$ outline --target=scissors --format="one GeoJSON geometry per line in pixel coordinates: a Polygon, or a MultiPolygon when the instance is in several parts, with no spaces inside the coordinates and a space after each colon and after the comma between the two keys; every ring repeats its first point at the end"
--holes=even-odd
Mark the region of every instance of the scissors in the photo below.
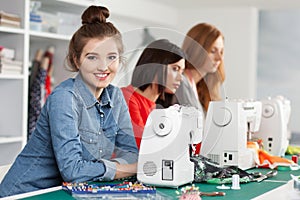
{"type": "Polygon", "coordinates": [[[253,180],[259,182],[260,182],[268,178],[273,177],[277,175],[277,171],[276,170],[272,170],[268,172],[264,175],[261,175],[261,176],[253,180]]]}

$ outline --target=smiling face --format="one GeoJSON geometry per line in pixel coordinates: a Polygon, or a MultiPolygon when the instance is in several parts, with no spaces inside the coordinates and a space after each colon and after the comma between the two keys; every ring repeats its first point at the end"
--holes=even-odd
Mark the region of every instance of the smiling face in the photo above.
{"type": "Polygon", "coordinates": [[[77,67],[85,83],[86,83],[90,90],[95,96],[98,99],[101,94],[104,88],[108,86],[112,81],[115,76],[119,66],[119,54],[118,50],[117,45],[114,39],[110,38],[106,38],[102,39],[90,39],[86,44],[83,49],[82,53],[80,57],[80,63],[77,67]]]}
{"type": "Polygon", "coordinates": [[[168,65],[167,74],[166,86],[165,91],[168,93],[174,94],[180,85],[180,83],[182,80],[182,76],[185,66],[185,61],[186,60],[182,59],[177,62],[172,64],[170,64],[168,65]]]}

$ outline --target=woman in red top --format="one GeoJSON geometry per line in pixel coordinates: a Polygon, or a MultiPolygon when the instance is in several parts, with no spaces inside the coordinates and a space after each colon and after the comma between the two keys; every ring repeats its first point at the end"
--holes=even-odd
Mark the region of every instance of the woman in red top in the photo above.
{"type": "Polygon", "coordinates": [[[182,78],[182,74],[185,67],[185,56],[183,52],[179,47],[165,39],[160,40],[157,40],[149,44],[142,53],[134,69],[132,77],[131,84],[121,89],[123,93],[128,106],[135,136],[138,148],[139,148],[145,124],[149,114],[156,106],[157,97],[164,98],[164,92],[174,93],[180,85],[182,78]]]}

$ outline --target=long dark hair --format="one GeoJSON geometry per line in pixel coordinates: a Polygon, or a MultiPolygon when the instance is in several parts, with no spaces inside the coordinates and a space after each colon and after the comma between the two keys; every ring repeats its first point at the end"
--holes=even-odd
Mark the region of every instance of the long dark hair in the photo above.
{"type": "Polygon", "coordinates": [[[185,59],[185,55],[181,49],[176,45],[165,39],[161,39],[153,42],[148,45],[141,54],[133,72],[131,83],[134,87],[138,88],[143,91],[150,86],[151,86],[156,76],[157,76],[158,91],[160,94],[164,94],[166,84],[167,72],[167,65],[175,63],[182,59],[185,59]]]}

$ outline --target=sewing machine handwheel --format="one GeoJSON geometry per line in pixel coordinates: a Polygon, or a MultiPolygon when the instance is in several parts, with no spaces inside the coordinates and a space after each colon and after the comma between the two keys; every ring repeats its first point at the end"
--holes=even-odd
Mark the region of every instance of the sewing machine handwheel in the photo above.
{"type": "Polygon", "coordinates": [[[220,107],[222,108],[218,108],[222,111],[215,112],[218,114],[214,114],[213,117],[213,122],[218,126],[222,127],[226,126],[231,122],[232,116],[231,112],[228,108],[224,107],[220,107]]]}
{"type": "Polygon", "coordinates": [[[262,114],[263,117],[267,118],[272,117],[275,111],[273,110],[275,110],[273,105],[269,104],[265,104],[263,107],[262,114]]]}
{"type": "Polygon", "coordinates": [[[167,117],[160,117],[159,119],[155,119],[155,121],[153,123],[153,128],[155,133],[160,136],[164,136],[169,134],[171,132],[172,128],[172,124],[169,118],[167,117]]]}

